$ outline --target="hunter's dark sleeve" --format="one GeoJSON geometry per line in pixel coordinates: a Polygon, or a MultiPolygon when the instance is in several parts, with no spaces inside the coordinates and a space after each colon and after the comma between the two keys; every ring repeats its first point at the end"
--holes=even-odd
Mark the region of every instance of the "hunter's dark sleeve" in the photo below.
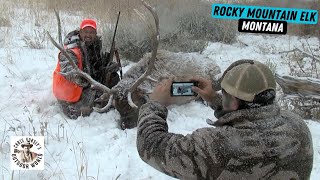
{"type": "Polygon", "coordinates": [[[168,126],[166,121],[168,110],[163,106],[156,102],[149,102],[141,106],[139,113],[137,141],[137,148],[141,159],[154,168],[170,176],[183,179],[187,177],[191,178],[202,177],[206,177],[208,174],[210,168],[211,172],[215,173],[213,167],[217,169],[219,162],[213,162],[216,157],[215,151],[213,149],[219,146],[215,147],[214,138],[206,136],[208,135],[213,136],[210,128],[206,128],[200,129],[189,135],[184,136],[180,134],[168,133],[168,126]],[[212,144],[214,148],[208,147],[208,144],[212,144]],[[212,152],[206,152],[205,148],[212,152]],[[209,168],[208,163],[213,166],[209,168]]]}
{"type": "Polygon", "coordinates": [[[119,69],[119,67],[118,63],[117,63],[113,61],[111,62],[110,62],[106,68],[106,73],[110,73],[117,72],[119,69]]]}
{"type": "MultiPolygon", "coordinates": [[[[77,84],[80,86],[85,87],[89,84],[80,77],[72,73],[73,72],[75,72],[75,70],[72,65],[71,65],[69,61],[63,53],[59,53],[59,61],[61,70],[60,71],[62,74],[67,80],[77,84]]],[[[76,56],[72,51],[68,50],[66,51],[76,65],[78,65],[78,60],[76,56]]]]}

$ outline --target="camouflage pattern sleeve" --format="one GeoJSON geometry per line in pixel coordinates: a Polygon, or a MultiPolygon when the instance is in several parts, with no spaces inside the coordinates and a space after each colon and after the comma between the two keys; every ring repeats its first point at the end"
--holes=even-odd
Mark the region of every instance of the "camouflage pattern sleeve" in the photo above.
{"type": "Polygon", "coordinates": [[[214,132],[209,132],[214,128],[203,128],[197,130],[190,135],[184,136],[180,134],[168,133],[168,126],[166,121],[167,115],[167,109],[158,103],[156,102],[149,102],[140,107],[139,117],[137,139],[137,148],[140,156],[147,164],[164,173],[173,177],[184,179],[194,179],[218,176],[221,172],[221,156],[218,151],[219,145],[215,143],[221,143],[219,140],[214,142],[217,138],[207,136],[207,135],[214,136],[214,132]],[[206,150],[210,148],[210,152],[206,150]]]}
{"type": "Polygon", "coordinates": [[[168,112],[166,108],[155,102],[149,102],[141,106],[139,114],[137,141],[137,146],[138,152],[143,161],[160,171],[174,177],[181,179],[310,179],[310,174],[312,170],[313,160],[313,149],[311,135],[308,127],[302,119],[296,115],[290,112],[283,112],[276,104],[250,109],[243,109],[226,114],[215,122],[215,127],[210,127],[197,129],[191,134],[185,136],[168,132],[168,126],[166,120],[168,112]]]}
{"type": "MultiPolygon", "coordinates": [[[[61,72],[64,77],[69,81],[73,82],[82,87],[86,87],[89,85],[87,81],[84,80],[80,77],[74,74],[65,74],[74,71],[74,69],[71,64],[70,64],[68,59],[61,53],[59,55],[59,61],[61,69],[61,72]]],[[[78,60],[76,56],[72,51],[68,50],[66,51],[76,65],[78,64],[78,60]]]]}

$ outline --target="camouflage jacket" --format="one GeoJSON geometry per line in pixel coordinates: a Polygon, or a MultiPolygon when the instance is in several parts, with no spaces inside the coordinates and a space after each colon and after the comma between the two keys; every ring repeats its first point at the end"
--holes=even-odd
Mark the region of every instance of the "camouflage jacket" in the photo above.
{"type": "Polygon", "coordinates": [[[310,131],[304,121],[296,115],[289,112],[282,112],[277,105],[271,105],[262,107],[255,109],[245,109],[232,112],[224,115],[215,122],[215,127],[209,127],[198,129],[191,134],[185,136],[168,132],[168,126],[166,122],[167,114],[167,109],[156,102],[148,102],[141,107],[139,114],[137,141],[137,147],[140,157],[147,163],[156,169],[173,177],[181,179],[279,179],[309,179],[313,162],[313,149],[310,131]]]}

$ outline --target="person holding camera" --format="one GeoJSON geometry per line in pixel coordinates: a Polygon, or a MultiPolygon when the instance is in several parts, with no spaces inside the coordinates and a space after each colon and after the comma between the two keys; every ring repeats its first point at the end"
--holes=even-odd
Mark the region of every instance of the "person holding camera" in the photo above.
{"type": "Polygon", "coordinates": [[[193,78],[192,81],[198,81],[198,86],[192,89],[214,108],[217,121],[210,123],[215,127],[208,127],[197,129],[191,134],[185,136],[168,132],[168,126],[166,120],[168,112],[166,107],[171,104],[170,87],[172,83],[172,79],[165,80],[156,86],[150,97],[149,102],[141,106],[139,113],[137,140],[137,150],[143,161],[158,170],[170,176],[181,179],[310,179],[313,161],[313,150],[311,134],[305,122],[297,115],[291,112],[281,110],[275,101],[276,91],[276,82],[273,74],[267,66],[257,61],[249,60],[240,60],[230,65],[224,73],[218,84],[202,78],[193,78]],[[221,86],[222,96],[213,90],[221,86]]]}

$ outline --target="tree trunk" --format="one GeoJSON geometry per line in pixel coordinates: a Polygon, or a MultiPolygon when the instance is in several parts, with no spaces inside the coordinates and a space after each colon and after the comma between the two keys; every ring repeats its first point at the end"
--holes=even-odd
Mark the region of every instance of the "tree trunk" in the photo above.
{"type": "Polygon", "coordinates": [[[298,97],[300,97],[306,99],[320,100],[320,79],[313,78],[309,77],[303,77],[285,76],[281,76],[277,74],[275,75],[277,83],[281,86],[281,87],[283,91],[286,95],[292,95],[298,97]]]}

